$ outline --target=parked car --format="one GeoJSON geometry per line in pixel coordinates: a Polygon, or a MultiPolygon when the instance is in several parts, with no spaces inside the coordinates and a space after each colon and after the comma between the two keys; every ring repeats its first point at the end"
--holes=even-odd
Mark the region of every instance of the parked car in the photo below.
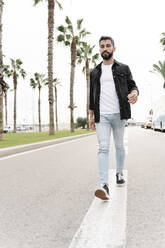
{"type": "Polygon", "coordinates": [[[16,129],[16,131],[26,131],[26,128],[21,126],[17,126],[16,129]]]}
{"type": "Polygon", "coordinates": [[[164,132],[165,130],[165,115],[161,115],[159,116],[154,120],[153,121],[152,126],[153,130],[157,131],[161,131],[164,132]]]}
{"type": "Polygon", "coordinates": [[[127,122],[129,126],[136,126],[136,121],[132,118],[130,119],[128,119],[127,122]]]}
{"type": "Polygon", "coordinates": [[[149,121],[145,123],[144,126],[145,129],[148,129],[152,127],[152,123],[153,122],[149,121]]]}
{"type": "Polygon", "coordinates": [[[5,127],[4,125],[3,132],[5,133],[9,133],[13,132],[13,128],[12,130],[11,126],[7,125],[5,127]]]}

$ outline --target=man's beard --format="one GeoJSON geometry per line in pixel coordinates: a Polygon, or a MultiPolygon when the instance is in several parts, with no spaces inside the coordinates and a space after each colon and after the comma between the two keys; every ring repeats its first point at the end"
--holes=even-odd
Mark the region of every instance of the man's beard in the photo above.
{"type": "Polygon", "coordinates": [[[110,52],[103,52],[101,55],[104,60],[108,60],[113,56],[113,52],[109,53],[110,52]],[[107,54],[104,54],[105,53],[107,54]]]}

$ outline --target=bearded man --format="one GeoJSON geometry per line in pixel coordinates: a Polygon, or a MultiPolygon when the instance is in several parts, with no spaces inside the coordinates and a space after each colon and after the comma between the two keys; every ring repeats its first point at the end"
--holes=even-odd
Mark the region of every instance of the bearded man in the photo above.
{"type": "Polygon", "coordinates": [[[139,93],[138,87],[133,79],[129,66],[125,64],[121,63],[114,59],[115,45],[113,38],[106,36],[102,36],[99,41],[100,53],[103,59],[103,61],[92,70],[90,74],[90,97],[89,101],[90,123],[90,128],[96,131],[99,148],[98,149],[98,158],[99,180],[100,187],[95,192],[95,196],[103,200],[109,200],[110,193],[109,190],[108,172],[109,168],[109,154],[110,136],[112,130],[116,153],[116,182],[117,186],[124,186],[125,182],[123,172],[125,155],[124,138],[124,131],[127,119],[131,118],[131,111],[130,104],[136,103],[139,93]]]}

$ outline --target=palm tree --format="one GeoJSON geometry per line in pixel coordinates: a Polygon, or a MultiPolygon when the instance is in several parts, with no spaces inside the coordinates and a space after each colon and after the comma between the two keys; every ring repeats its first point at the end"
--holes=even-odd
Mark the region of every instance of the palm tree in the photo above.
{"type": "Polygon", "coordinates": [[[4,84],[3,79],[3,61],[2,44],[2,18],[3,8],[3,4],[4,4],[2,0],[0,0],[0,140],[4,139],[3,138],[3,88],[4,84]]]}
{"type": "Polygon", "coordinates": [[[58,43],[59,42],[63,42],[65,46],[70,46],[71,56],[71,63],[70,82],[70,105],[67,107],[70,108],[70,128],[71,132],[74,132],[74,119],[73,112],[76,107],[73,100],[74,83],[75,73],[76,61],[77,47],[78,47],[80,43],[82,38],[84,38],[87,34],[91,34],[84,29],[82,29],[82,25],[83,19],[81,19],[77,20],[77,28],[78,34],[76,35],[74,30],[73,25],[71,21],[67,15],[65,19],[66,25],[67,26],[60,25],[59,27],[58,25],[58,30],[60,33],[57,38],[58,43]]]}
{"type": "Polygon", "coordinates": [[[7,107],[7,93],[10,87],[9,88],[9,84],[6,83],[6,85],[4,91],[5,107],[5,124],[8,125],[8,119],[7,116],[8,118],[7,107]]]}
{"type": "Polygon", "coordinates": [[[89,130],[89,94],[90,70],[89,66],[91,62],[95,67],[96,65],[96,60],[98,60],[99,56],[99,54],[92,55],[93,51],[93,50],[95,46],[91,46],[86,42],[81,42],[80,45],[80,49],[77,50],[78,63],[81,64],[82,62],[83,61],[85,65],[83,68],[83,72],[86,74],[87,96],[86,112],[87,126],[87,130],[89,130]]]}
{"type": "Polygon", "coordinates": [[[162,37],[160,41],[161,42],[163,47],[163,51],[165,51],[165,32],[163,32],[162,35],[162,37]]]}
{"type": "MultiPolygon", "coordinates": [[[[60,80],[58,78],[54,78],[53,83],[54,90],[55,96],[55,112],[56,126],[56,131],[58,131],[58,118],[57,103],[57,85],[60,84],[60,80]]],[[[45,84],[48,85],[48,82],[45,84]]]]}
{"type": "Polygon", "coordinates": [[[159,65],[153,64],[153,71],[151,71],[149,72],[157,73],[163,77],[164,81],[163,87],[165,90],[165,60],[164,62],[158,61],[159,65]]]}
{"type": "Polygon", "coordinates": [[[40,74],[36,72],[35,74],[34,72],[34,78],[31,78],[30,81],[30,86],[34,89],[38,86],[39,93],[38,102],[38,112],[39,128],[39,132],[41,132],[41,91],[42,85],[45,85],[47,81],[47,78],[45,78],[45,74],[40,74]]]}
{"type": "Polygon", "coordinates": [[[15,59],[10,59],[11,63],[10,67],[9,65],[4,66],[4,70],[6,75],[9,77],[13,77],[14,93],[14,133],[16,133],[16,115],[17,117],[16,108],[16,103],[17,97],[16,99],[17,89],[17,84],[18,84],[17,80],[20,75],[23,79],[26,77],[26,73],[24,69],[20,67],[22,66],[23,62],[19,59],[13,60],[15,59]]]}
{"type": "MultiPolygon", "coordinates": [[[[54,109],[53,104],[54,100],[53,93],[53,48],[54,30],[54,15],[55,3],[57,3],[60,9],[62,9],[62,5],[56,0],[47,0],[48,2],[48,74],[49,92],[49,97],[48,102],[49,100],[49,135],[54,135],[54,109]]],[[[44,1],[42,0],[34,0],[34,5],[39,4],[37,3],[44,1]]]]}
{"type": "Polygon", "coordinates": [[[57,103],[57,85],[60,84],[60,80],[56,78],[54,78],[53,83],[54,90],[55,94],[55,112],[56,126],[56,131],[58,131],[58,118],[57,103]]]}

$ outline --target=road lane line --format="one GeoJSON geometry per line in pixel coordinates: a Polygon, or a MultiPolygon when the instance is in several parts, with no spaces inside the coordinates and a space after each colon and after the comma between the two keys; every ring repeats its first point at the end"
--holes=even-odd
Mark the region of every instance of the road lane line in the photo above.
{"type": "Polygon", "coordinates": [[[103,201],[95,197],[92,203],[79,228],[73,238],[70,244],[69,248],[126,248],[126,230],[127,198],[127,170],[123,171],[126,182],[126,185],[123,187],[116,187],[116,170],[111,169],[109,172],[110,201],[103,201]]]}
{"type": "Polygon", "coordinates": [[[128,154],[128,130],[126,127],[124,134],[124,143],[126,155],[128,154]]]}

